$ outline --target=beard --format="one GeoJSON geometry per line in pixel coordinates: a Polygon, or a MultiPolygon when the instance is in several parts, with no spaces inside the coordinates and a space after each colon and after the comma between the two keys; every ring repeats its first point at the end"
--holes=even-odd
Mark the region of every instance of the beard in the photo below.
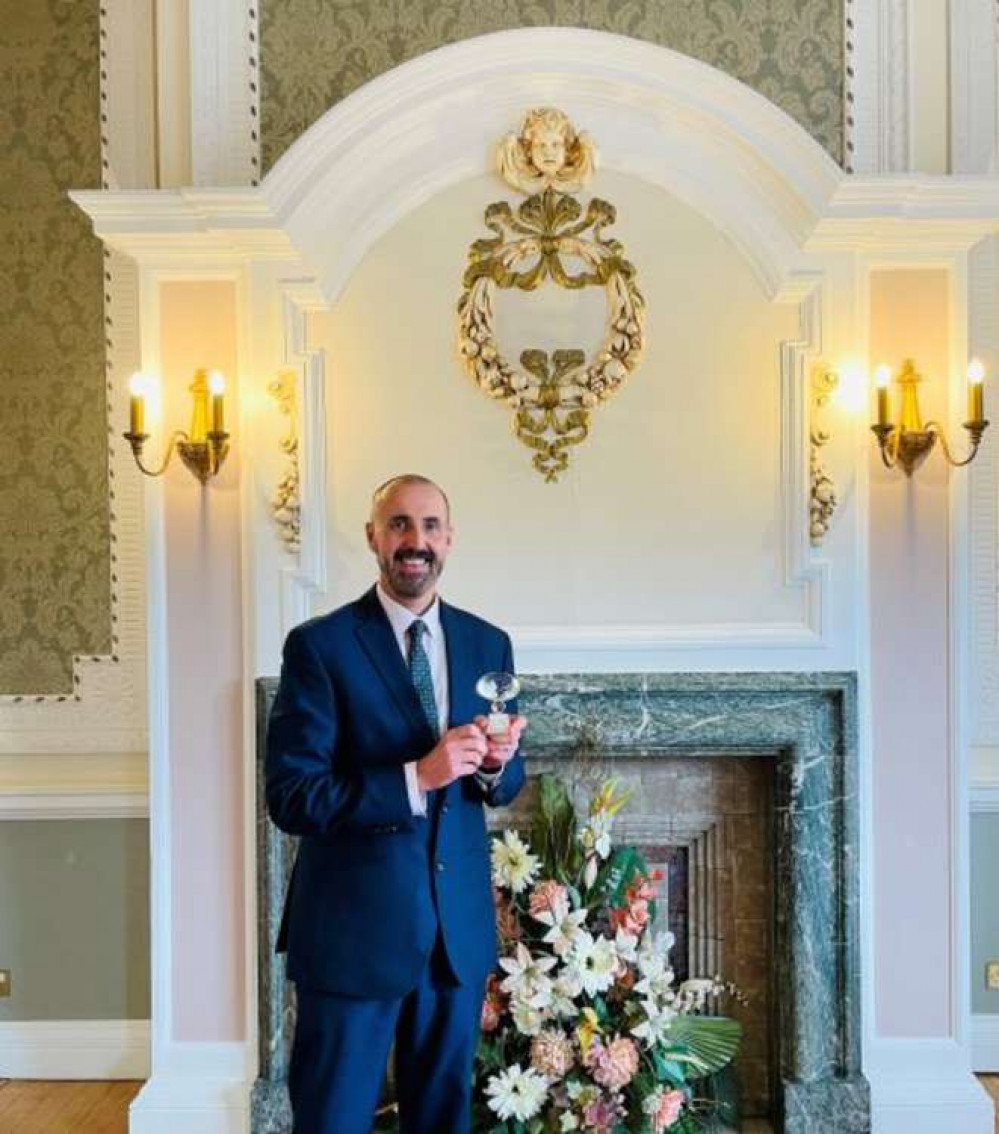
{"type": "Polygon", "coordinates": [[[390,588],[395,594],[408,598],[419,598],[433,588],[443,569],[443,564],[432,551],[424,552],[397,552],[394,556],[379,558],[379,565],[384,578],[388,581],[390,588]],[[417,572],[407,571],[404,567],[415,562],[424,564],[424,570],[417,572]]]}

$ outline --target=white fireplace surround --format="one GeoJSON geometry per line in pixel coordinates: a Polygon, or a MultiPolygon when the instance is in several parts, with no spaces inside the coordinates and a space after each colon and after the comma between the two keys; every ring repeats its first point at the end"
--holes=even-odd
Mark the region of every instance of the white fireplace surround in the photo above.
{"type": "MultiPolygon", "coordinates": [[[[160,485],[147,485],[153,937],[152,1078],[132,1112],[131,1130],[140,1133],[228,1134],[247,1130],[246,1098],[255,1075],[256,966],[253,678],[277,672],[282,633],[308,613],[309,593],[326,585],[322,390],[326,360],[305,337],[306,311],[335,303],[365,252],[400,219],[444,189],[489,167],[492,144],[530,104],[556,103],[598,136],[604,167],[645,179],[701,211],[740,248],[770,298],[801,307],[801,340],[785,344],[782,476],[787,517],[785,567],[813,588],[810,619],[799,627],[759,627],[747,638],[724,626],[682,637],[666,628],[650,641],[639,628],[621,627],[604,642],[597,633],[518,641],[521,669],[543,668],[555,653],[576,657],[578,668],[600,668],[600,650],[662,666],[665,650],[686,654],[687,668],[844,668],[832,649],[827,565],[806,546],[807,442],[804,381],[806,359],[847,342],[864,341],[868,272],[887,265],[942,267],[960,300],[951,329],[953,373],[967,354],[968,251],[999,229],[999,182],[992,178],[908,176],[847,177],[800,127],[758,94],[704,64],[632,39],[572,29],[535,29],[497,33],[434,51],[374,80],[333,108],[292,147],[258,187],[73,195],[107,245],[138,263],[142,365],[153,367],[159,353],[158,285],[165,280],[231,279],[238,289],[240,378],[262,389],[278,368],[294,367],[300,376],[303,550],[293,562],[279,548],[265,508],[267,458],[254,450],[255,424],[248,415],[236,426],[248,467],[259,455],[261,466],[242,488],[243,555],[250,568],[244,594],[244,735],[247,1036],[244,1043],[182,1043],[173,1032],[171,871],[178,838],[169,772],[166,558],[160,485]]],[[[864,1045],[879,1134],[952,1128],[990,1134],[988,1108],[967,1069],[968,1010],[959,993],[950,1037],[902,1041],[874,1035],[873,943],[867,935],[863,960],[864,1045]]],[[[954,988],[967,988],[967,779],[958,759],[953,782],[954,988]]],[[[873,900],[869,682],[863,629],[854,648],[861,693],[861,923],[869,925],[873,900]]],[[[962,752],[968,727],[958,698],[952,736],[954,752],[962,752]]],[[[960,518],[954,525],[954,563],[966,558],[968,533],[960,518]]],[[[955,516],[961,517],[966,483],[955,478],[950,489],[955,516]]],[[[856,626],[867,626],[866,593],[856,596],[856,626]]],[[[867,528],[863,503],[859,504],[858,530],[867,528]]]]}

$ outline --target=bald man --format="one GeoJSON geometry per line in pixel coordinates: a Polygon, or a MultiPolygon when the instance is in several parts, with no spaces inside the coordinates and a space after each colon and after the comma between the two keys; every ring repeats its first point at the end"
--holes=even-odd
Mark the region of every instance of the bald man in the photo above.
{"type": "Polygon", "coordinates": [[[296,983],[298,1013],[289,1079],[295,1134],[370,1134],[389,1049],[394,1041],[401,1134],[467,1134],[470,1127],[470,1083],[486,977],[497,961],[485,805],[508,805],[523,786],[525,772],[518,742],[527,721],[515,713],[505,736],[490,737],[475,681],[486,672],[513,672],[512,643],[505,632],[440,600],[436,587],[454,538],[445,492],[425,477],[411,474],[393,478],[374,492],[366,536],[379,568],[379,582],[358,600],[294,628],[285,641],[280,683],[267,729],[266,795],[269,813],[279,829],[301,837],[277,949],[287,951],[287,976],[296,983]]]}

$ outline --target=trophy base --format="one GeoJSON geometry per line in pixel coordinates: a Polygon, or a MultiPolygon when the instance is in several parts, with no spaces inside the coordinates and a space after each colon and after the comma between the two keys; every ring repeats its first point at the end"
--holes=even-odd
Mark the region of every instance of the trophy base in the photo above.
{"type": "Polygon", "coordinates": [[[508,734],[510,725],[510,719],[509,714],[498,712],[490,712],[487,719],[487,723],[486,732],[489,737],[498,738],[508,734]]]}

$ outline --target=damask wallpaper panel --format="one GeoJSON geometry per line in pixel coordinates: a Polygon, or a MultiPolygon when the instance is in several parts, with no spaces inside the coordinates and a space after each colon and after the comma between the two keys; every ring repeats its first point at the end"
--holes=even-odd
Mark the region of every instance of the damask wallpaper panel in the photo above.
{"type": "Polygon", "coordinates": [[[681,51],[730,74],[756,89],[801,123],[837,161],[842,161],[844,142],[844,0],[260,0],[262,162],[266,170],[327,109],[363,83],[401,63],[443,45],[490,32],[526,26],[575,26],[627,35],[681,51]]]}
{"type": "Polygon", "coordinates": [[[68,201],[66,190],[101,186],[99,0],[0,0],[0,329],[0,408],[3,438],[0,453],[0,694],[71,693],[73,654],[108,654],[111,647],[110,542],[101,250],[85,216],[68,201]]]}

